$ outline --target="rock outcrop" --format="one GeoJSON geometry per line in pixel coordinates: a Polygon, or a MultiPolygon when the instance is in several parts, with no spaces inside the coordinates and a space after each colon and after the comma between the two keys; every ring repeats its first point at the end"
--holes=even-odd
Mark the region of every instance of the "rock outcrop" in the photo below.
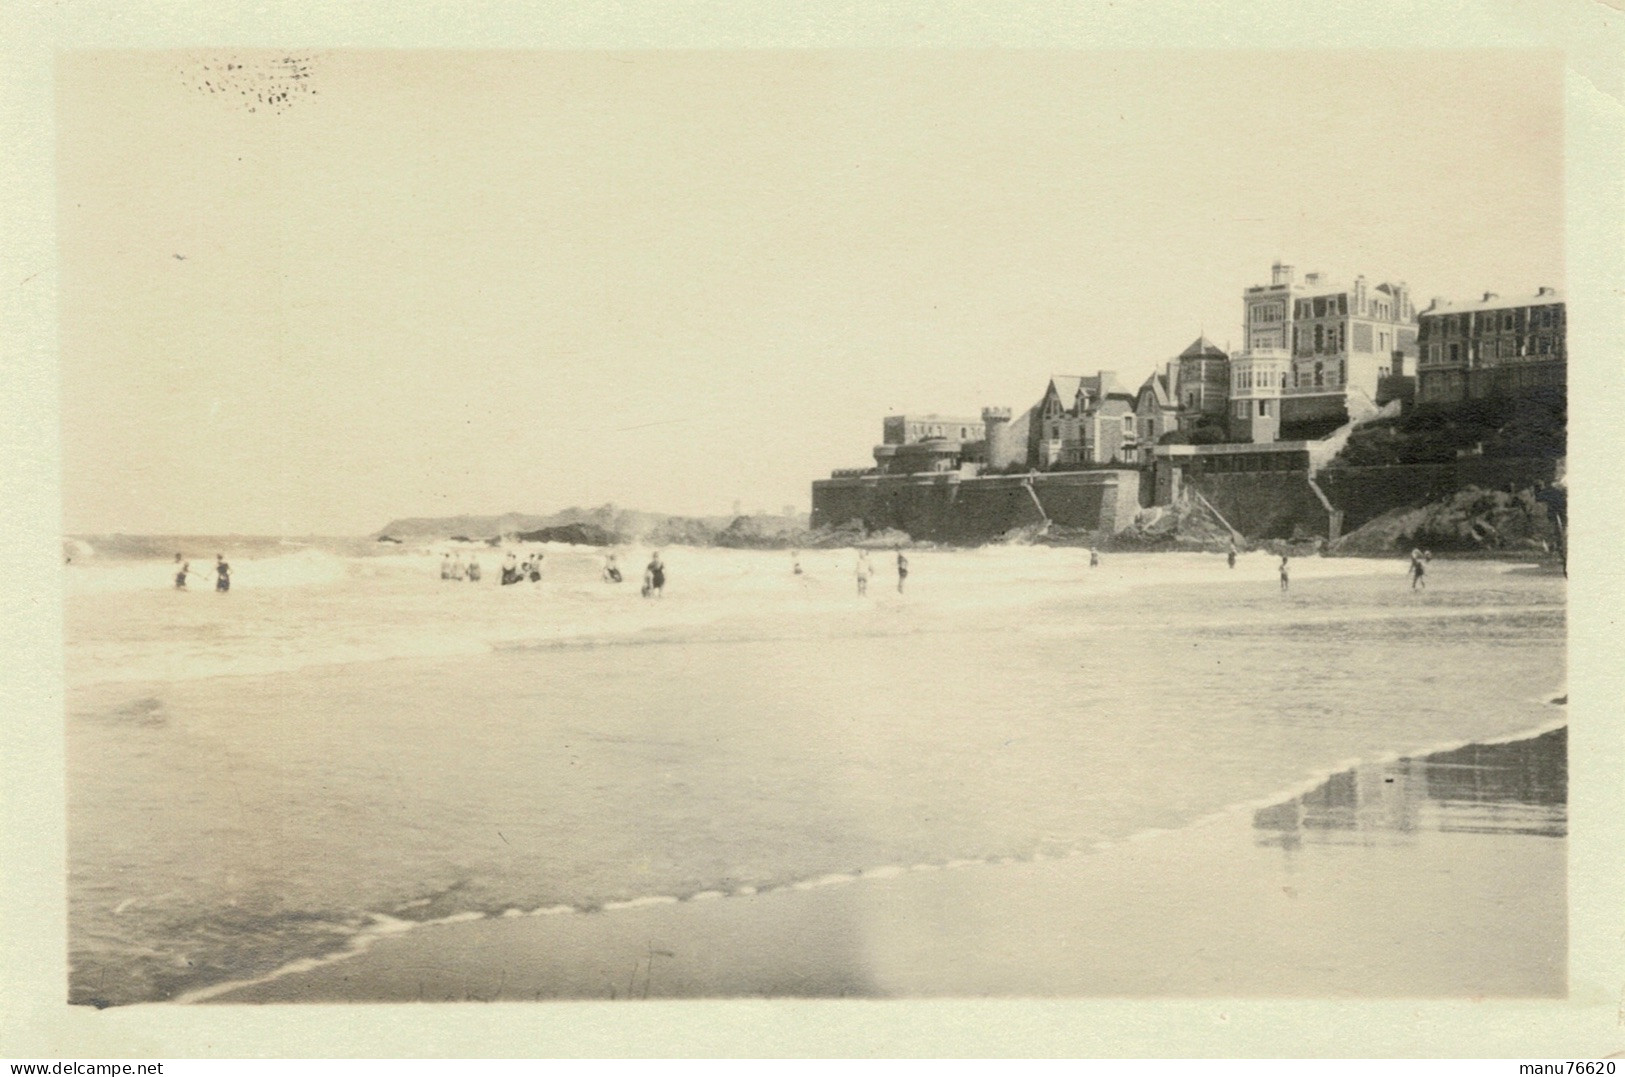
{"type": "Polygon", "coordinates": [[[1328,553],[1352,556],[1377,556],[1404,553],[1416,548],[1439,552],[1465,552],[1542,553],[1558,549],[1562,538],[1559,529],[1534,489],[1526,489],[1517,493],[1469,487],[1443,498],[1420,506],[1393,510],[1380,516],[1331,543],[1328,553]]]}

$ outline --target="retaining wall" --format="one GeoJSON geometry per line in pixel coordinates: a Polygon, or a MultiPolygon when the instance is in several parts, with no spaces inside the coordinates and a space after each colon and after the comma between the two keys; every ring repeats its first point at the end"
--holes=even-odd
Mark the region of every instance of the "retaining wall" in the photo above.
{"type": "Polygon", "coordinates": [[[871,476],[814,481],[812,491],[812,526],[839,526],[858,520],[867,530],[896,529],[923,540],[970,543],[990,540],[1010,530],[1048,520],[1065,527],[1116,532],[1132,523],[1140,503],[1140,477],[1138,471],[1099,470],[1083,472],[967,478],[956,475],[908,476],[871,476]]]}

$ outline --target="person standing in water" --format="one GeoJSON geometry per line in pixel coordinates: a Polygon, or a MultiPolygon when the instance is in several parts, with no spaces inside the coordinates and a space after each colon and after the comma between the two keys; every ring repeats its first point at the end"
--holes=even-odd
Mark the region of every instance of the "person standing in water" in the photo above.
{"type": "Polygon", "coordinates": [[[1283,552],[1281,556],[1281,561],[1279,567],[1280,590],[1284,592],[1289,589],[1289,558],[1287,554],[1283,552]]]}
{"type": "Polygon", "coordinates": [[[663,589],[665,582],[665,569],[658,552],[654,552],[647,568],[646,577],[650,596],[659,598],[663,597],[663,589]]]}
{"type": "Polygon", "coordinates": [[[856,576],[857,592],[859,596],[866,596],[869,579],[874,571],[865,550],[859,550],[856,567],[856,576]]]}
{"type": "Polygon", "coordinates": [[[217,559],[215,567],[216,591],[220,593],[228,592],[230,588],[230,566],[224,560],[222,555],[217,554],[217,559]]]}
{"type": "Polygon", "coordinates": [[[900,594],[904,592],[904,587],[908,574],[909,568],[907,558],[899,547],[896,556],[897,564],[898,582],[897,589],[900,594]]]}

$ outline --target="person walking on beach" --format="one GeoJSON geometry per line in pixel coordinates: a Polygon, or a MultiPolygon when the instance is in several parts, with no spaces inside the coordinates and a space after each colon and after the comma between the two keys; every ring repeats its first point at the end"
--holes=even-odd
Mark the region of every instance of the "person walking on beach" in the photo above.
{"type": "Polygon", "coordinates": [[[218,593],[228,592],[230,588],[230,566],[224,560],[222,555],[217,554],[217,559],[215,567],[216,589],[218,593]]]}
{"type": "Polygon", "coordinates": [[[1227,561],[1229,569],[1234,569],[1237,561],[1237,548],[1234,540],[1232,539],[1229,544],[1227,556],[1227,561]]]}
{"type": "Polygon", "coordinates": [[[904,587],[908,574],[908,560],[899,547],[896,555],[897,563],[898,583],[897,587],[899,595],[904,592],[904,587]]]}
{"type": "Polygon", "coordinates": [[[665,569],[658,552],[654,552],[647,568],[646,576],[648,592],[652,597],[662,598],[665,581],[665,569]]]}
{"type": "Polygon", "coordinates": [[[873,568],[868,558],[866,550],[859,550],[856,567],[856,576],[857,592],[859,596],[866,596],[869,580],[873,573],[873,568]]]}
{"type": "Polygon", "coordinates": [[[1419,550],[1413,550],[1410,561],[1409,572],[1412,590],[1425,589],[1424,577],[1425,573],[1423,552],[1419,550]]]}
{"type": "Polygon", "coordinates": [[[1283,552],[1281,556],[1281,561],[1279,567],[1280,590],[1284,592],[1289,589],[1289,557],[1287,553],[1283,552]]]}
{"type": "Polygon", "coordinates": [[[190,572],[189,562],[185,561],[182,554],[178,552],[175,556],[175,561],[177,569],[174,579],[174,585],[175,589],[183,590],[187,589],[187,577],[190,572]]]}

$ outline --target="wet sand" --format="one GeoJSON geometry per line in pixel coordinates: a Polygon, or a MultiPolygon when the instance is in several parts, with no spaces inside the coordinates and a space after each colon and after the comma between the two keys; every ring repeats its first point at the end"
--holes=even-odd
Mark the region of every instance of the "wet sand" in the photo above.
{"type": "Polygon", "coordinates": [[[419,928],[380,940],[357,956],[212,996],[214,1002],[449,1001],[733,997],[1563,997],[1566,993],[1566,735],[1558,730],[1528,741],[1464,749],[1343,772],[1298,798],[1056,860],[937,866],[766,892],[609,910],[491,919],[419,928]]]}

